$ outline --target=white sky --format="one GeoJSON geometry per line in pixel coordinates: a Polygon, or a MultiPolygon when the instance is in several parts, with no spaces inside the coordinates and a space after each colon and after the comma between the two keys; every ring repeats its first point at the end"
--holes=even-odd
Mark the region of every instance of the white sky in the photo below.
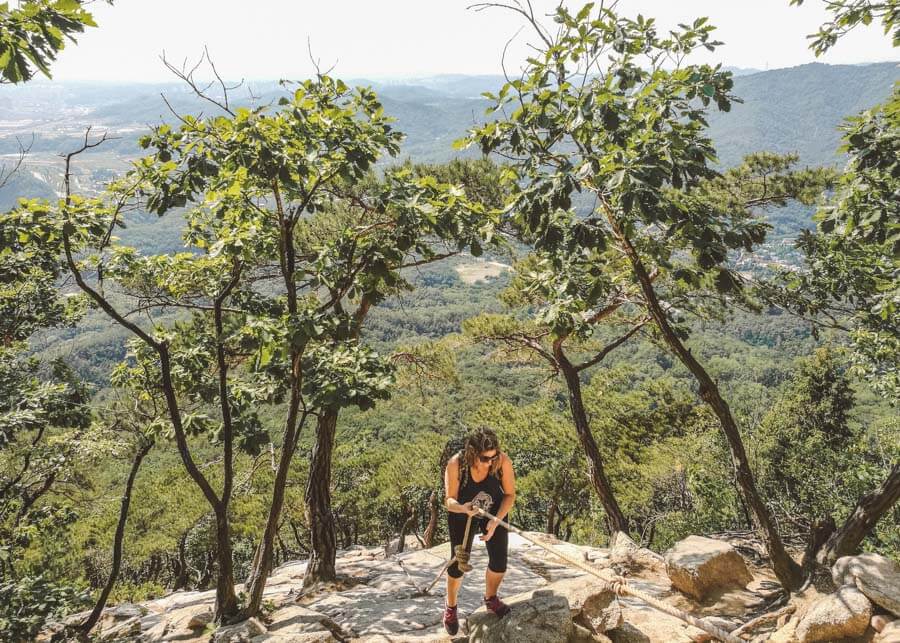
{"type": "MultiPolygon", "coordinates": [[[[324,68],[336,63],[335,76],[373,78],[412,77],[446,73],[487,74],[500,73],[500,56],[504,45],[523,23],[517,15],[499,10],[476,12],[466,9],[471,0],[118,0],[112,7],[99,3],[92,6],[100,28],[90,30],[63,52],[53,70],[55,80],[101,80],[162,81],[173,80],[158,58],[163,49],[171,60],[196,59],[207,44],[221,74],[227,78],[270,79],[307,77],[313,69],[307,51],[307,36],[324,68]]],[[[794,66],[816,60],[807,47],[806,37],[827,17],[821,0],[806,0],[804,7],[789,7],[789,0],[621,0],[619,7],[623,14],[653,16],[664,29],[700,16],[708,16],[724,46],[699,60],[760,69],[794,66]]],[[[900,60],[900,52],[892,49],[889,38],[875,25],[852,32],[819,61],[831,64],[900,60]]],[[[515,69],[526,54],[524,31],[507,54],[508,67],[515,69]]],[[[536,9],[546,14],[558,0],[532,0],[536,9]]],[[[578,0],[566,4],[577,9],[582,3],[578,0]]]]}

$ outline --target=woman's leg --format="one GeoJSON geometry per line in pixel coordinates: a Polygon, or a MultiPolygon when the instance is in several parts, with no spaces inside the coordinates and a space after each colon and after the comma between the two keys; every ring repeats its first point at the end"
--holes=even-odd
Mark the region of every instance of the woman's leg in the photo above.
{"type": "Polygon", "coordinates": [[[455,607],[457,604],[458,591],[462,583],[462,574],[458,577],[453,577],[448,574],[447,578],[447,582],[446,605],[450,607],[455,607]]]}
{"type": "Polygon", "coordinates": [[[485,598],[489,598],[497,595],[498,590],[507,568],[508,546],[508,532],[506,528],[499,526],[495,529],[494,535],[486,542],[489,558],[489,562],[485,574],[485,598]]]}
{"type": "MultiPolygon", "coordinates": [[[[450,537],[451,547],[451,556],[455,556],[456,546],[462,543],[465,532],[466,523],[468,517],[463,514],[448,514],[448,529],[450,537]]],[[[457,604],[457,597],[459,589],[462,583],[463,572],[459,569],[458,564],[455,562],[447,568],[447,584],[446,605],[454,608],[457,604]]],[[[469,542],[466,543],[466,550],[471,550],[471,542],[474,536],[475,530],[473,527],[469,532],[469,542]]]]}
{"type": "Polygon", "coordinates": [[[488,567],[485,572],[485,599],[497,595],[499,587],[506,572],[494,572],[488,567]]]}

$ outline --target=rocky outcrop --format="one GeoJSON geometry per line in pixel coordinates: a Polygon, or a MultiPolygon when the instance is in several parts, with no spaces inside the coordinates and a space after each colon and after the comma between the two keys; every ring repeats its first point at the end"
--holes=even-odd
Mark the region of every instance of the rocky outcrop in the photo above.
{"type": "Polygon", "coordinates": [[[622,608],[614,593],[610,590],[603,581],[590,577],[584,577],[557,581],[548,585],[545,589],[566,597],[570,608],[570,615],[573,621],[593,634],[606,632],[621,626],[623,622],[623,615],[622,608]]]}
{"type": "Polygon", "coordinates": [[[900,565],[892,560],[872,552],[860,555],[843,557],[838,559],[832,568],[832,578],[837,586],[848,585],[854,585],[873,602],[896,616],[900,616],[900,565]]]}
{"type": "MultiPolygon", "coordinates": [[[[108,640],[141,642],[220,643],[330,643],[335,641],[359,643],[451,643],[441,624],[445,585],[440,581],[428,595],[422,592],[450,556],[449,543],[430,549],[386,556],[384,547],[357,547],[339,552],[337,562],[340,581],[300,593],[306,562],[293,560],[273,570],[263,597],[274,609],[253,620],[215,629],[211,622],[215,591],[178,591],[140,605],[118,605],[104,611],[102,635],[108,640]]],[[[482,608],[483,575],[488,560],[484,546],[477,539],[470,559],[476,571],[466,577],[459,594],[460,618],[468,622],[473,640],[538,642],[543,641],[595,642],[624,641],[687,643],[699,640],[700,631],[629,596],[615,598],[602,581],[515,534],[510,534],[509,566],[500,593],[514,611],[501,621],[482,608]]],[[[671,590],[660,556],[625,539],[618,539],[615,552],[558,541],[550,536],[528,534],[599,569],[614,569],[613,556],[628,569],[639,570],[628,578],[629,586],[684,609],[697,610],[696,604],[671,590]]],[[[706,604],[697,616],[715,615],[719,605],[706,604]]]]}
{"type": "Polygon", "coordinates": [[[571,618],[569,602],[565,597],[549,589],[540,589],[523,596],[512,597],[507,601],[512,611],[501,620],[482,606],[466,619],[466,629],[469,641],[473,643],[519,643],[525,641],[532,643],[567,643],[573,633],[573,623],[571,618]]]}
{"type": "Polygon", "coordinates": [[[665,555],[666,571],[674,587],[699,601],[703,601],[713,590],[735,587],[745,587],[753,578],[741,556],[727,543],[713,539],[697,536],[691,536],[675,544],[665,555]]]}
{"type": "Polygon", "coordinates": [[[872,614],[872,605],[865,595],[852,586],[843,586],[835,593],[823,597],[811,605],[799,621],[795,631],[797,639],[802,643],[828,642],[842,639],[859,637],[867,630],[872,614]]]}
{"type": "Polygon", "coordinates": [[[512,607],[512,613],[503,619],[498,619],[481,607],[467,618],[467,629],[470,641],[554,641],[558,640],[585,641],[602,641],[608,638],[603,634],[623,625],[622,608],[614,595],[600,579],[582,577],[556,581],[540,589],[512,596],[504,600],[512,607]],[[564,620],[562,612],[556,613],[564,607],[567,611],[564,620]],[[568,619],[568,625],[561,622],[568,619]]]}

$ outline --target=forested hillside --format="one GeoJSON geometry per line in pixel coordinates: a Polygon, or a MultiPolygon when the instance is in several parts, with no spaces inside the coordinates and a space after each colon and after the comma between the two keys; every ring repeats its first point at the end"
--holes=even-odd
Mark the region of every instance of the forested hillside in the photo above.
{"type": "MultiPolygon", "coordinates": [[[[900,78],[897,63],[883,63],[857,66],[812,64],[794,68],[741,74],[735,80],[734,94],[744,102],[735,104],[729,113],[711,113],[710,130],[723,166],[735,165],[745,155],[759,150],[799,154],[801,163],[812,165],[841,163],[839,125],[845,117],[877,104],[888,95],[892,82],[900,78]]],[[[88,168],[94,181],[105,179],[104,170],[122,170],[122,159],[137,156],[136,137],[141,130],[161,120],[171,123],[174,119],[159,94],[164,94],[176,110],[183,113],[199,113],[204,105],[188,88],[178,84],[53,84],[37,82],[7,90],[2,99],[4,118],[0,126],[0,154],[15,154],[18,138],[27,143],[35,132],[30,169],[0,191],[0,206],[12,206],[18,195],[51,196],[59,166],[56,155],[76,144],[85,125],[108,129],[120,138],[107,143],[88,168]],[[41,176],[48,163],[56,169],[47,176],[41,176]]],[[[360,79],[347,81],[371,86],[377,91],[386,112],[397,119],[396,128],[406,134],[401,154],[423,162],[443,162],[457,155],[451,143],[481,118],[487,104],[481,93],[495,91],[503,82],[502,76],[473,77],[462,76],[426,78],[386,84],[360,79]]],[[[275,83],[250,85],[257,99],[251,102],[239,95],[239,103],[260,105],[275,101],[279,94],[275,83]]]]}
{"type": "MultiPolygon", "coordinates": [[[[23,163],[0,191],[0,640],[30,640],[50,620],[96,604],[95,614],[64,635],[86,635],[106,602],[141,600],[181,589],[214,589],[216,624],[263,615],[267,577],[279,563],[304,558],[303,591],[339,587],[338,548],[381,545],[414,533],[426,547],[447,540],[441,476],[451,451],[471,429],[491,428],[516,467],[514,524],[583,545],[604,546],[618,533],[660,552],[693,533],[747,532],[787,599],[841,556],[861,550],[900,559],[898,364],[898,65],[891,63],[731,72],[707,65],[660,63],[715,44],[703,19],[662,37],[648,21],[589,5],[555,14],[559,31],[511,83],[501,76],[440,76],[393,83],[346,82],[326,73],[294,82],[199,88],[189,67],[168,85],[64,83],[30,80],[53,60],[62,38],[38,36],[29,57],[11,48],[0,89],[0,155],[23,163]]],[[[92,23],[81,2],[39,2],[55,21],[76,32],[92,23]]]]}

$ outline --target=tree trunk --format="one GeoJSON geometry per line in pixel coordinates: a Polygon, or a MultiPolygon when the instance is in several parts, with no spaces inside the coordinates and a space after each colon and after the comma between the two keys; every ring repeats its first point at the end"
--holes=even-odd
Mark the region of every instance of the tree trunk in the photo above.
{"type": "Polygon", "coordinates": [[[698,382],[700,396],[712,409],[718,418],[729,445],[738,485],[754,518],[771,560],[775,574],[786,590],[793,591],[799,588],[803,582],[802,568],[788,555],[768,509],[759,495],[738,428],[728,405],[721,395],[718,387],[704,368],[684,345],[669,323],[668,319],[661,306],[651,280],[640,257],[628,238],[623,233],[610,213],[607,213],[611,225],[631,263],[642,290],[648,310],[656,323],[665,341],[698,382]]]}
{"type": "Polygon", "coordinates": [[[331,462],[338,411],[329,409],[321,414],[317,423],[316,441],[311,456],[308,482],[305,496],[307,519],[310,528],[311,550],[306,572],[303,581],[303,587],[309,587],[318,582],[335,580],[336,539],[334,518],[331,507],[330,485],[331,477],[331,462]]]}
{"type": "Polygon", "coordinates": [[[290,527],[299,551],[302,553],[309,552],[305,545],[300,535],[300,533],[296,523],[292,520],[288,520],[289,527],[290,527]]]}
{"type": "Polygon", "coordinates": [[[592,484],[600,499],[606,513],[610,534],[620,531],[628,533],[629,525],[616,500],[605,473],[601,455],[592,434],[583,403],[579,374],[565,355],[559,342],[554,344],[554,355],[563,373],[568,388],[570,407],[577,434],[589,463],[589,473],[592,484]]]}
{"type": "Polygon", "coordinates": [[[804,573],[807,577],[812,573],[816,562],[816,555],[825,544],[830,536],[835,532],[836,526],[834,520],[831,516],[816,521],[812,524],[806,548],[801,563],[804,573]]]}
{"type": "Polygon", "coordinates": [[[274,482],[271,502],[264,532],[261,540],[257,547],[245,587],[249,587],[247,602],[244,612],[247,618],[258,615],[260,611],[265,585],[272,568],[274,546],[283,507],[288,474],[295,449],[300,427],[305,418],[305,413],[298,424],[298,412],[300,399],[299,380],[295,372],[279,462],[274,482]]]}
{"type": "Polygon", "coordinates": [[[408,533],[413,529],[418,518],[418,511],[414,508],[407,507],[407,517],[403,522],[400,532],[398,542],[397,553],[402,553],[405,549],[405,540],[408,533]]]}
{"type": "Polygon", "coordinates": [[[874,527],[880,518],[886,514],[900,499],[900,462],[894,464],[888,477],[875,491],[862,497],[852,513],[839,529],[833,533],[816,557],[820,563],[831,565],[840,557],[855,553],[862,541],[874,527]]]}
{"type": "Polygon", "coordinates": [[[178,570],[173,587],[173,591],[186,588],[188,584],[188,567],[186,559],[186,540],[190,532],[190,527],[183,534],[179,540],[178,553],[178,558],[177,562],[178,570]]]}
{"type": "Polygon", "coordinates": [[[554,498],[551,498],[547,514],[547,519],[545,531],[549,534],[552,534],[556,516],[557,504],[555,496],[554,498]]]}
{"type": "Polygon", "coordinates": [[[121,563],[125,528],[130,504],[133,485],[140,466],[144,458],[153,446],[153,442],[144,442],[138,449],[133,460],[129,475],[127,479],[121,502],[118,524],[114,535],[112,564],[108,579],[89,616],[79,627],[80,632],[86,636],[96,624],[100,617],[119,574],[121,563]]]}
{"type": "Polygon", "coordinates": [[[234,577],[232,547],[230,536],[230,526],[226,507],[218,506],[215,511],[216,525],[217,556],[218,572],[216,580],[216,604],[214,620],[218,623],[227,624],[236,620],[240,620],[238,601],[234,589],[234,577]]]}
{"type": "Polygon", "coordinates": [[[433,546],[434,538],[437,531],[439,515],[439,491],[433,490],[430,495],[428,503],[429,505],[429,520],[423,535],[423,548],[430,548],[433,546]]]}

